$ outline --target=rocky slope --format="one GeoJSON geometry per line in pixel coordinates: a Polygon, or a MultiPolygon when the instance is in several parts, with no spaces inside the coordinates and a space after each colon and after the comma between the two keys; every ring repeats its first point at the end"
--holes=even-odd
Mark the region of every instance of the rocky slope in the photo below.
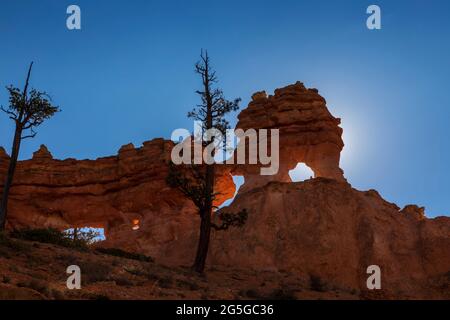
{"type": "Polygon", "coordinates": [[[11,239],[7,240],[0,235],[0,300],[9,299],[90,299],[131,299],[135,300],[154,299],[298,299],[358,299],[360,293],[339,288],[325,288],[322,284],[289,272],[260,272],[232,267],[219,267],[209,268],[204,276],[193,272],[187,267],[181,266],[169,268],[153,262],[142,262],[98,253],[91,251],[80,251],[52,245],[11,239]],[[68,266],[75,264],[81,268],[81,290],[68,290],[66,286],[67,275],[66,270],[68,266]]]}

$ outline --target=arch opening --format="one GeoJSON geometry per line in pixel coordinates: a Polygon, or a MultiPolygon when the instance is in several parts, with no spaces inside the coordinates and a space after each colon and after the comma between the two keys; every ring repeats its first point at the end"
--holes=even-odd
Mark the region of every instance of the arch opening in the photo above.
{"type": "Polygon", "coordinates": [[[309,179],[314,178],[315,175],[313,170],[304,163],[298,163],[296,167],[293,169],[289,171],[289,175],[292,181],[293,182],[297,182],[304,181],[309,179]]]}
{"type": "Polygon", "coordinates": [[[105,232],[104,228],[84,227],[73,227],[75,228],[71,228],[64,230],[64,234],[69,238],[74,239],[80,239],[85,241],[89,244],[93,244],[102,241],[106,240],[105,232]]]}
{"type": "Polygon", "coordinates": [[[234,200],[236,196],[239,191],[240,187],[244,184],[245,180],[244,176],[238,175],[233,175],[232,178],[234,183],[236,187],[236,189],[235,193],[233,197],[227,200],[221,205],[220,205],[219,209],[230,205],[234,200]]]}

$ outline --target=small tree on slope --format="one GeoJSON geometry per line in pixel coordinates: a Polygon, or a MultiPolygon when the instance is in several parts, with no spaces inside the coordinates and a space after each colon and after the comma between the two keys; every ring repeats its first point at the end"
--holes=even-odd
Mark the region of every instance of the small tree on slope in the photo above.
{"type": "Polygon", "coordinates": [[[8,205],[9,192],[13,181],[19,153],[22,140],[29,138],[34,138],[37,134],[35,130],[38,127],[46,120],[52,117],[55,113],[59,111],[59,107],[51,105],[51,99],[45,92],[41,92],[34,89],[28,90],[33,63],[31,63],[28,72],[23,91],[11,85],[7,87],[9,94],[9,105],[7,108],[1,107],[1,111],[8,115],[10,119],[14,121],[15,125],[15,129],[10,160],[6,180],[4,184],[0,207],[0,230],[4,230],[6,222],[8,205]]]}
{"type": "MultiPolygon", "coordinates": [[[[207,256],[209,248],[211,229],[220,230],[225,230],[233,226],[242,226],[247,219],[247,212],[244,210],[236,214],[226,213],[222,213],[219,217],[222,221],[221,225],[214,224],[211,220],[215,208],[213,203],[218,193],[214,190],[215,180],[215,162],[201,165],[192,164],[182,169],[172,163],[169,164],[169,174],[167,178],[168,184],[172,187],[178,188],[182,193],[194,203],[197,208],[201,220],[199,240],[193,269],[200,273],[204,271],[207,256]]],[[[195,69],[196,73],[201,76],[202,84],[202,88],[195,92],[201,97],[201,103],[188,114],[188,117],[200,122],[204,132],[214,128],[224,134],[230,126],[224,116],[231,112],[239,109],[240,98],[230,102],[224,98],[223,92],[219,89],[214,89],[213,86],[217,81],[215,72],[211,69],[209,56],[207,52],[202,52],[200,61],[196,64],[195,69]]],[[[201,138],[202,149],[206,148],[206,142],[201,138]]],[[[210,143],[218,143],[212,138],[210,143]]]]}

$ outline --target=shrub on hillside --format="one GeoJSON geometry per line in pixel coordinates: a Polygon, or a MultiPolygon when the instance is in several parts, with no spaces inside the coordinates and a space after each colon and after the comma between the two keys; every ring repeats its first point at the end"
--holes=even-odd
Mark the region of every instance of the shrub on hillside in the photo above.
{"type": "Polygon", "coordinates": [[[320,277],[316,275],[310,275],[310,289],[314,291],[321,292],[325,292],[326,290],[326,285],[320,277]]]}
{"type": "Polygon", "coordinates": [[[29,251],[30,247],[30,246],[22,242],[16,241],[7,236],[4,232],[0,232],[0,255],[8,256],[8,254],[7,250],[17,252],[25,252],[29,251]]]}
{"type": "Polygon", "coordinates": [[[112,266],[108,264],[92,260],[85,261],[80,261],[78,264],[81,270],[83,275],[82,279],[82,283],[86,284],[90,284],[98,282],[111,281],[111,274],[113,270],[112,266]]]}
{"type": "Polygon", "coordinates": [[[56,229],[50,228],[45,229],[28,229],[16,230],[11,232],[10,236],[14,238],[30,241],[53,244],[65,247],[78,249],[85,250],[88,248],[88,243],[83,239],[71,239],[67,234],[56,229]]]}
{"type": "Polygon", "coordinates": [[[96,248],[95,250],[100,253],[123,258],[141,261],[144,262],[153,262],[153,258],[140,254],[128,252],[120,249],[114,248],[96,248]]]}
{"type": "Polygon", "coordinates": [[[92,244],[99,241],[101,234],[96,229],[88,228],[73,228],[67,230],[63,232],[68,238],[75,240],[79,240],[83,241],[87,244],[92,244]]]}

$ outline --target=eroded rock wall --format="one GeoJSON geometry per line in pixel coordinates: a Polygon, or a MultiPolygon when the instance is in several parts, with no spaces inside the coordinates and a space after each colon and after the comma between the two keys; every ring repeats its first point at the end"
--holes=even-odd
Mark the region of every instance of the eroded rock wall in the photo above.
{"type": "Polygon", "coordinates": [[[238,195],[231,205],[222,211],[237,212],[245,208],[249,214],[247,224],[241,229],[231,229],[225,232],[214,232],[209,264],[235,266],[255,270],[282,270],[299,275],[307,279],[314,277],[322,282],[326,291],[335,287],[350,291],[357,290],[369,296],[375,294],[379,298],[450,298],[449,278],[450,274],[450,217],[428,219],[423,214],[423,208],[408,206],[402,210],[394,204],[386,201],[374,190],[363,192],[354,189],[347,183],[329,179],[317,178],[302,182],[290,183],[272,182],[264,186],[238,195]],[[365,272],[370,264],[381,267],[381,291],[368,292],[366,282],[369,275],[365,272]]]}
{"type": "MultiPolygon", "coordinates": [[[[19,161],[10,197],[7,229],[54,227],[62,230],[74,227],[91,227],[104,228],[107,240],[103,245],[139,252],[144,252],[167,263],[190,263],[191,257],[185,253],[195,247],[197,236],[198,216],[192,203],[177,190],[169,187],[165,182],[168,172],[168,164],[173,142],[161,139],[156,139],[144,143],[142,147],[136,148],[131,144],[123,146],[119,151],[118,155],[94,160],[55,160],[44,145],[34,153],[32,160],[19,161]],[[139,230],[133,230],[133,220],[139,220],[139,230]]],[[[217,205],[232,197],[235,191],[235,187],[228,169],[224,167],[218,171],[217,186],[222,193],[217,200],[217,205]]],[[[4,180],[9,159],[5,153],[0,153],[0,187],[4,180]]]]}
{"type": "MultiPolygon", "coordinates": [[[[290,182],[289,171],[295,168],[299,162],[304,163],[313,170],[315,177],[322,177],[334,179],[340,181],[346,181],[339,166],[341,152],[344,146],[342,135],[343,129],[339,127],[340,119],[333,116],[327,108],[325,99],[319,95],[317,89],[308,89],[300,82],[275,90],[274,95],[267,95],[264,91],[253,94],[251,103],[238,116],[237,128],[245,130],[254,129],[279,129],[279,170],[277,174],[264,176],[260,174],[261,165],[238,165],[232,172],[237,175],[244,175],[245,183],[241,190],[248,190],[265,184],[271,181],[290,182]]],[[[247,145],[246,150],[249,150],[248,139],[239,142],[247,145]]]]}

